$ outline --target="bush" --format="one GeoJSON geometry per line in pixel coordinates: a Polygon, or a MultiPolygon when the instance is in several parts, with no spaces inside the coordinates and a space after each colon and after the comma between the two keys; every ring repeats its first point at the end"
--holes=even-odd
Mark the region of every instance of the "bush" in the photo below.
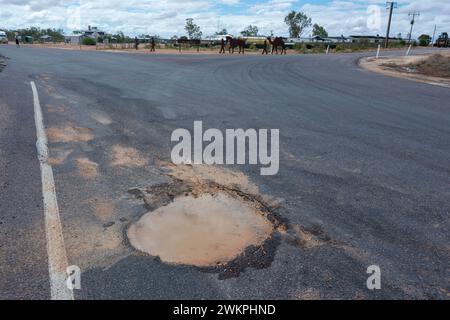
{"type": "Polygon", "coordinates": [[[85,38],[82,40],[82,44],[85,45],[96,45],[96,41],[94,39],[90,38],[85,38]]]}
{"type": "Polygon", "coordinates": [[[345,45],[343,44],[339,44],[337,45],[336,46],[336,52],[341,52],[346,50],[345,45]]]}
{"type": "Polygon", "coordinates": [[[303,49],[302,46],[303,45],[299,43],[295,43],[293,46],[293,48],[294,50],[299,51],[303,49]]]}

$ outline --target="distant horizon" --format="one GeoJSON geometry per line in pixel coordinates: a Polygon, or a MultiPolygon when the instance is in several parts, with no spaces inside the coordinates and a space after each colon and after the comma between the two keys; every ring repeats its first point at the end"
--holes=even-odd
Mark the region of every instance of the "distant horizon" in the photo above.
{"type": "MultiPolygon", "coordinates": [[[[109,0],[0,0],[1,9],[0,16],[0,30],[14,30],[32,27],[62,29],[66,35],[76,30],[85,29],[90,25],[112,34],[121,31],[130,36],[138,36],[142,34],[157,35],[163,38],[185,35],[184,25],[185,19],[192,18],[201,28],[204,37],[211,36],[225,27],[230,34],[238,35],[248,25],[257,25],[262,35],[270,35],[289,36],[288,29],[283,19],[290,10],[302,11],[312,18],[312,22],[324,26],[330,36],[371,35],[386,35],[387,13],[384,1],[368,0],[343,1],[313,0],[308,1],[288,0],[266,0],[261,2],[254,0],[167,0],[163,1],[149,0],[109,0]],[[380,15],[378,25],[369,24],[373,10],[373,6],[378,6],[380,15]]],[[[426,2],[415,0],[399,0],[393,15],[393,21],[390,36],[397,37],[400,33],[403,38],[407,38],[410,28],[409,12],[420,12],[420,16],[416,17],[412,38],[416,38],[422,34],[432,35],[436,24],[436,35],[450,30],[450,2],[446,0],[434,0],[426,2]]],[[[310,37],[311,27],[301,36],[310,37]]]]}

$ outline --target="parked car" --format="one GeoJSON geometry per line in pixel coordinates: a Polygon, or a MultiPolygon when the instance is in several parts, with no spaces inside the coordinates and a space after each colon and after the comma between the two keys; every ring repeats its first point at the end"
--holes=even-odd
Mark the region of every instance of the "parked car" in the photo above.
{"type": "Polygon", "coordinates": [[[6,33],[4,31],[0,31],[0,44],[8,44],[8,39],[6,33]]]}

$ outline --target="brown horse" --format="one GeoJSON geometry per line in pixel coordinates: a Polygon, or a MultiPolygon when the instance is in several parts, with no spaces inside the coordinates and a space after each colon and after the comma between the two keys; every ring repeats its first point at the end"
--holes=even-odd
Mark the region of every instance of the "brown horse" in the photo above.
{"type": "Polygon", "coordinates": [[[226,43],[229,44],[229,53],[232,54],[233,54],[236,47],[240,48],[239,49],[239,54],[245,54],[245,48],[246,40],[242,39],[235,39],[229,36],[227,36],[226,39],[226,43]]]}
{"type": "Polygon", "coordinates": [[[273,40],[269,37],[267,38],[272,46],[272,54],[273,54],[275,50],[276,54],[278,54],[278,49],[280,46],[281,50],[281,54],[286,54],[286,47],[284,39],[281,37],[277,37],[273,40]]]}

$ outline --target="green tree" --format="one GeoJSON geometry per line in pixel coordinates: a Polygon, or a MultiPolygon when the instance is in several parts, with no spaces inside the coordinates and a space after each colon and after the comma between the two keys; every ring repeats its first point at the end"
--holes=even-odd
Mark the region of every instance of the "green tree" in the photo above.
{"type": "Polygon", "coordinates": [[[4,32],[6,32],[8,40],[10,41],[14,41],[15,39],[15,32],[11,30],[7,30],[4,32]]]}
{"type": "Polygon", "coordinates": [[[7,31],[8,37],[9,38],[13,38],[9,40],[13,40],[15,37],[15,32],[17,32],[20,36],[24,37],[29,36],[33,38],[33,40],[39,40],[39,38],[46,35],[51,36],[54,42],[60,42],[64,41],[64,39],[63,30],[59,29],[50,29],[52,28],[45,29],[41,29],[37,27],[30,27],[28,28],[21,29],[15,30],[11,30],[7,31]]]}
{"type": "Polygon", "coordinates": [[[418,37],[418,38],[420,46],[426,46],[430,45],[431,39],[432,41],[431,36],[430,36],[426,34],[423,34],[418,37]]]}
{"type": "Polygon", "coordinates": [[[297,38],[301,36],[305,30],[305,29],[310,27],[312,23],[312,20],[307,15],[302,12],[297,12],[293,10],[285,17],[285,23],[288,25],[289,29],[290,36],[294,38],[297,38]]]}
{"type": "Polygon", "coordinates": [[[85,45],[96,45],[96,40],[91,38],[83,38],[82,40],[82,44],[85,45]]]}
{"type": "Polygon", "coordinates": [[[314,24],[313,27],[312,35],[314,36],[318,36],[324,38],[328,37],[328,33],[323,26],[317,25],[319,24],[314,24]]]}
{"type": "Polygon", "coordinates": [[[245,37],[249,37],[256,36],[258,35],[259,29],[257,26],[250,25],[247,27],[242,32],[241,30],[241,35],[245,37]]]}
{"type": "Polygon", "coordinates": [[[215,35],[227,35],[228,33],[227,29],[225,28],[222,29],[222,30],[215,33],[215,35]]]}
{"type": "Polygon", "coordinates": [[[199,39],[202,37],[202,33],[200,27],[194,23],[192,18],[187,18],[186,21],[185,29],[190,39],[199,39]]]}
{"type": "Polygon", "coordinates": [[[110,36],[108,36],[108,38],[110,42],[115,42],[111,40],[114,38],[116,43],[128,43],[132,42],[132,39],[128,36],[127,36],[121,31],[120,31],[116,34],[114,34],[110,36]]]}

